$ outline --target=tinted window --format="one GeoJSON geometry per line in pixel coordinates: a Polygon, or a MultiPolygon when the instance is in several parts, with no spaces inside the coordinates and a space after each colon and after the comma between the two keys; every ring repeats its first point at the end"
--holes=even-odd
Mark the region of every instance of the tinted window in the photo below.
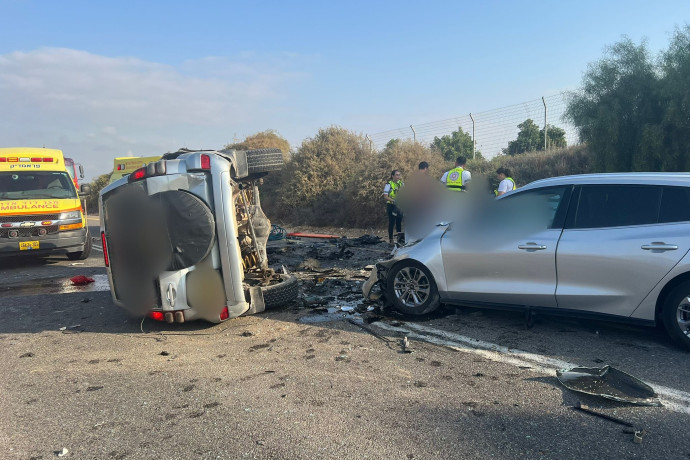
{"type": "Polygon", "coordinates": [[[661,188],[656,186],[612,185],[605,186],[582,186],[575,217],[574,228],[593,228],[627,226],[650,224],[656,223],[659,212],[659,207],[661,188]]]}
{"type": "Polygon", "coordinates": [[[498,200],[501,215],[505,222],[511,222],[510,218],[513,217],[515,221],[536,226],[543,229],[552,228],[556,214],[562,202],[567,190],[568,186],[562,186],[524,191],[508,196],[507,198],[498,200]]]}
{"type": "Polygon", "coordinates": [[[684,187],[663,187],[661,206],[659,216],[659,222],[675,222],[690,221],[690,188],[684,187]]]}

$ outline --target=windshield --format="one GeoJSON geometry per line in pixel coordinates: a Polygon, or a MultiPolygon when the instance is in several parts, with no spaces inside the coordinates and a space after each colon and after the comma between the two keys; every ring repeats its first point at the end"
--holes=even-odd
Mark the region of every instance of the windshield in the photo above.
{"type": "Polygon", "coordinates": [[[15,172],[0,172],[0,200],[45,199],[74,199],[78,197],[72,181],[67,172],[51,171],[19,171],[15,172]]]}

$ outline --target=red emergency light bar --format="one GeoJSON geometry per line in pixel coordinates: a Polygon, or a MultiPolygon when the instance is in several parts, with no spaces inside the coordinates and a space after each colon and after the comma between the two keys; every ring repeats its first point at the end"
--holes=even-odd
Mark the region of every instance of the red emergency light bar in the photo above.
{"type": "Polygon", "coordinates": [[[26,157],[0,157],[0,162],[8,162],[12,163],[19,162],[23,162],[42,163],[40,162],[48,163],[52,163],[55,159],[51,157],[34,157],[30,158],[26,157]]]}

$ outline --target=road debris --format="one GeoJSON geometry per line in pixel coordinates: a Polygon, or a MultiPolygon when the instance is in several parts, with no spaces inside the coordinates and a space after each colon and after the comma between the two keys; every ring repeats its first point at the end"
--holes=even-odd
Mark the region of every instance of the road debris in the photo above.
{"type": "Polygon", "coordinates": [[[409,348],[409,341],[407,336],[404,336],[401,340],[402,352],[405,353],[410,353],[414,352],[409,348]]]}
{"type": "Polygon", "coordinates": [[[641,444],[643,439],[643,437],[646,433],[645,430],[638,430],[640,431],[635,431],[633,434],[633,442],[637,444],[641,444]]]}
{"type": "Polygon", "coordinates": [[[661,406],[658,396],[652,388],[640,380],[626,373],[607,365],[600,368],[577,367],[570,369],[562,369],[557,371],[557,379],[567,388],[579,392],[621,402],[647,406],[661,406]]]}
{"type": "Polygon", "coordinates": [[[74,285],[81,286],[89,284],[94,282],[93,278],[82,275],[78,275],[71,278],[70,279],[71,283],[74,285]]]}
{"type": "Polygon", "coordinates": [[[69,452],[70,451],[66,448],[63,448],[63,449],[59,451],[55,451],[56,456],[58,457],[62,457],[66,456],[69,452]]]}
{"type": "Polygon", "coordinates": [[[615,417],[592,410],[585,404],[578,402],[573,408],[586,413],[617,423],[626,426],[631,427],[635,426],[631,423],[615,417]]]}

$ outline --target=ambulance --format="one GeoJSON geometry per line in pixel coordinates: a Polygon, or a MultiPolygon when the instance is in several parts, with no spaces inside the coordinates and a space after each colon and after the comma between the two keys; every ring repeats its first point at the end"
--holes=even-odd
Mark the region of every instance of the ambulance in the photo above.
{"type": "Polygon", "coordinates": [[[148,163],[155,162],[161,159],[161,156],[151,156],[149,157],[119,157],[114,159],[114,167],[109,182],[109,184],[129,175],[134,171],[147,165],[148,163]]]}
{"type": "MultiPolygon", "coordinates": [[[[18,255],[30,255],[43,256],[62,252],[71,260],[82,260],[88,258],[92,247],[85,212],[80,200],[78,192],[66,168],[63,155],[60,150],[40,148],[20,148],[0,148],[0,257],[18,255]]],[[[90,185],[83,184],[80,191],[85,194],[90,193],[90,185]]]]}
{"type": "Polygon", "coordinates": [[[80,163],[75,163],[72,158],[65,157],[64,159],[66,168],[69,174],[73,180],[76,188],[79,190],[79,179],[84,179],[84,172],[83,167],[80,163]]]}

